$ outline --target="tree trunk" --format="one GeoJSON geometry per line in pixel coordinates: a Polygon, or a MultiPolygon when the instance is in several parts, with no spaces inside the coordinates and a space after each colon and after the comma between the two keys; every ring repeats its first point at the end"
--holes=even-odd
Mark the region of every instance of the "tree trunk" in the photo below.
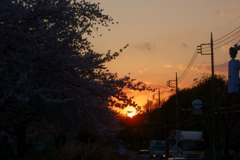
{"type": "Polygon", "coordinates": [[[55,148],[58,149],[60,145],[60,143],[61,137],[59,136],[54,136],[55,142],[55,148]]]}
{"type": "Polygon", "coordinates": [[[57,148],[57,150],[60,146],[60,142],[62,147],[64,145],[66,144],[66,136],[65,135],[57,136],[54,135],[55,143],[55,148],[57,148]],[[63,143],[61,143],[61,142],[62,142],[63,143]]]}
{"type": "Polygon", "coordinates": [[[17,141],[17,155],[20,157],[24,157],[26,154],[26,142],[25,144],[26,136],[26,126],[22,124],[23,125],[19,125],[13,128],[14,129],[17,141]]]}
{"type": "Polygon", "coordinates": [[[62,135],[62,146],[66,145],[66,136],[64,135],[62,135]]]}

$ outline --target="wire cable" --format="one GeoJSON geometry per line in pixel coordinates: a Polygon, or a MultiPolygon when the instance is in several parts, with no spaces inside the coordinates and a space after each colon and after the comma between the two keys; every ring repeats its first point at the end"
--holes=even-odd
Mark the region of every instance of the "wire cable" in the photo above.
{"type": "MultiPolygon", "coordinates": [[[[182,125],[181,124],[185,126],[188,125],[193,125],[199,122],[200,121],[207,119],[208,117],[212,115],[212,111],[214,110],[210,110],[207,112],[203,115],[202,114],[200,118],[202,119],[199,119],[199,117],[196,117],[196,116],[188,120],[183,121],[179,122],[178,125],[182,125]],[[197,119],[198,119],[200,120],[196,120],[197,119]]],[[[225,114],[232,113],[240,112],[240,110],[237,108],[235,107],[239,107],[240,105],[240,104],[235,105],[226,107],[222,107],[217,109],[215,109],[215,111],[219,111],[223,109],[225,109],[235,108],[237,109],[233,111],[226,110],[228,111],[221,111],[221,114],[225,114]]],[[[171,126],[176,126],[177,124],[170,124],[172,125],[168,125],[171,126]]]]}
{"type": "MultiPolygon", "coordinates": [[[[235,31],[240,28],[240,26],[238,26],[238,27],[229,33],[224,36],[223,35],[220,39],[219,37],[218,39],[213,41],[213,42],[217,42],[218,41],[229,35],[235,31]]],[[[239,32],[239,31],[238,30],[238,32],[239,32]]]]}
{"type": "Polygon", "coordinates": [[[196,51],[197,51],[196,49],[189,63],[185,69],[185,71],[179,76],[179,80],[183,78],[182,77],[187,73],[185,72],[189,72],[187,71],[191,66],[194,61],[195,61],[197,53],[196,55],[196,51]]]}
{"type": "MultiPolygon", "coordinates": [[[[219,43],[214,44],[214,46],[217,45],[219,45],[215,47],[212,49],[217,49],[235,40],[239,37],[240,37],[240,30],[238,30],[240,27],[239,25],[237,28],[236,28],[232,31],[225,35],[220,38],[219,38],[213,42],[217,42],[219,43]],[[231,38],[233,37],[234,37],[234,38],[228,41],[227,40],[231,38]],[[227,41],[228,42],[224,43],[223,42],[227,41]],[[220,40],[223,40],[219,42],[218,41],[220,40]],[[235,37],[233,36],[238,35],[235,37]],[[224,44],[221,44],[222,42],[224,44]],[[233,35],[230,35],[231,34],[233,35]],[[226,37],[228,38],[225,38],[226,37]],[[223,39],[224,38],[226,39],[223,39]]],[[[208,47],[206,47],[202,48],[202,52],[205,53],[203,52],[207,53],[205,52],[211,52],[210,46],[208,47]],[[207,49],[209,50],[204,50],[207,49]]],[[[240,41],[239,39],[238,44],[240,41]]]]}
{"type": "Polygon", "coordinates": [[[227,40],[232,37],[236,34],[240,32],[240,30],[238,31],[234,34],[227,38],[213,45],[217,45],[227,40]]]}
{"type": "Polygon", "coordinates": [[[196,49],[188,65],[183,72],[179,77],[178,82],[181,82],[185,77],[188,73],[193,64],[197,57],[198,53],[197,54],[197,49],[196,49]]]}
{"type": "Polygon", "coordinates": [[[240,16],[238,16],[238,17],[226,25],[222,27],[221,28],[214,31],[212,32],[216,32],[226,27],[231,24],[239,18],[240,18],[240,16]]]}
{"type": "Polygon", "coordinates": [[[219,46],[214,48],[215,49],[217,49],[231,42],[239,37],[240,37],[240,35],[238,35],[238,36],[231,40],[219,46]]]}

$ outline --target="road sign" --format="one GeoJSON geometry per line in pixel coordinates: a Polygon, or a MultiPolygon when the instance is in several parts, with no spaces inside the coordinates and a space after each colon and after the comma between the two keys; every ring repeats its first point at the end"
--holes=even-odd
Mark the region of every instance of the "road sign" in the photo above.
{"type": "Polygon", "coordinates": [[[175,137],[176,133],[177,132],[173,129],[172,128],[169,132],[169,134],[171,137],[175,137]]]}
{"type": "Polygon", "coordinates": [[[202,106],[202,101],[198,99],[195,99],[192,103],[193,107],[196,109],[200,109],[202,106]]]}
{"type": "Polygon", "coordinates": [[[170,138],[169,142],[170,144],[170,145],[174,146],[176,143],[176,139],[174,138],[170,138]]]}

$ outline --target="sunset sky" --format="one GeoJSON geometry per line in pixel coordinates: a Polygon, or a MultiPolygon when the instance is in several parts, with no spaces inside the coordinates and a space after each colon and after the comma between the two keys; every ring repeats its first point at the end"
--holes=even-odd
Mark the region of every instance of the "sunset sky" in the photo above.
{"type": "MultiPolygon", "coordinates": [[[[100,3],[100,7],[105,10],[103,13],[111,16],[117,24],[112,25],[108,28],[100,28],[98,32],[93,33],[94,38],[90,39],[96,52],[105,53],[109,50],[113,52],[118,51],[127,44],[129,44],[128,48],[124,50],[117,59],[107,64],[107,66],[112,73],[118,73],[119,77],[123,77],[129,73],[131,78],[135,78],[139,81],[142,81],[155,88],[160,88],[161,92],[161,98],[167,98],[169,94],[166,84],[168,80],[175,80],[177,74],[181,79],[179,82],[179,88],[189,87],[193,84],[193,79],[200,78],[202,73],[207,73],[211,74],[211,56],[207,55],[195,54],[198,45],[205,43],[210,43],[210,34],[213,33],[214,49],[214,62],[215,74],[223,74],[227,76],[228,72],[228,62],[230,59],[228,49],[240,40],[240,37],[234,38],[239,35],[239,29],[228,36],[233,35],[227,39],[225,38],[218,40],[240,26],[240,0],[89,0],[93,3],[100,3]],[[186,68],[191,60],[194,62],[189,72],[186,72],[186,68]],[[233,41],[225,45],[223,45],[232,39],[233,41]],[[195,60],[194,55],[197,55],[195,60]]],[[[135,93],[128,92],[129,95],[133,95],[136,102],[141,106],[145,104],[148,99],[152,100],[152,92],[135,93]]]]}

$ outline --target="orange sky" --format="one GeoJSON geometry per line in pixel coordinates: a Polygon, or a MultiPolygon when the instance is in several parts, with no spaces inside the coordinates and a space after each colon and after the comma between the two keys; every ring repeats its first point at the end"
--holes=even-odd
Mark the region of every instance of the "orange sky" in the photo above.
{"type": "MultiPolygon", "coordinates": [[[[232,46],[240,41],[240,36],[233,40],[240,32],[235,34],[226,40],[217,40],[226,35],[235,29],[240,25],[240,0],[147,0],[90,0],[92,4],[100,2],[100,7],[104,9],[104,13],[110,15],[119,24],[110,25],[110,28],[100,28],[98,32],[93,33],[94,38],[90,38],[96,52],[105,53],[109,50],[113,52],[118,51],[127,44],[130,46],[122,52],[118,58],[107,64],[106,64],[110,71],[118,74],[120,78],[131,73],[130,77],[144,82],[152,87],[161,89],[161,98],[168,98],[170,92],[167,92],[170,88],[166,86],[168,80],[175,80],[177,74],[181,79],[178,84],[179,88],[189,87],[193,84],[193,79],[200,78],[202,73],[207,73],[211,74],[211,56],[207,55],[196,54],[194,62],[185,76],[186,68],[191,60],[196,50],[197,46],[203,43],[210,43],[210,34],[213,33],[214,49],[214,64],[215,74],[222,74],[227,76],[228,72],[228,62],[230,58],[228,51],[230,46],[232,46]],[[229,39],[233,41],[224,45],[229,39]]],[[[136,97],[133,99],[141,106],[147,102],[147,98],[152,100],[153,93],[149,92],[137,92],[127,91],[128,95],[136,97]]]]}

